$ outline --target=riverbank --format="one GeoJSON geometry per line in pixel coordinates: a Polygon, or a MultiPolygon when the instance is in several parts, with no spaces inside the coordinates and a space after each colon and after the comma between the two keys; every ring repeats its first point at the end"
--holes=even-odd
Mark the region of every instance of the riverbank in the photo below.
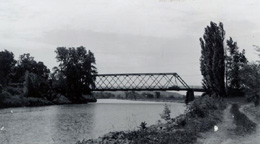
{"type": "MultiPolygon", "coordinates": [[[[64,96],[60,95],[51,101],[43,98],[29,97],[24,97],[22,94],[18,95],[12,95],[8,92],[2,91],[4,92],[0,93],[0,108],[20,107],[28,107],[43,106],[54,105],[71,104],[75,104],[68,99],[64,96]]],[[[97,101],[94,97],[86,96],[81,97],[85,100],[82,101],[82,103],[95,102],[97,101]]]]}
{"type": "Polygon", "coordinates": [[[139,129],[134,131],[127,131],[111,132],[97,139],[93,139],[78,141],[77,144],[84,144],[105,143],[111,144],[114,143],[139,143],[143,144],[154,143],[165,143],[186,144],[190,144],[195,143],[201,132],[205,132],[211,130],[213,130],[214,126],[222,120],[223,111],[226,107],[224,101],[217,100],[207,96],[197,98],[194,102],[187,106],[187,109],[185,113],[175,118],[170,118],[172,119],[157,124],[146,127],[145,123],[141,123],[139,129]]]}

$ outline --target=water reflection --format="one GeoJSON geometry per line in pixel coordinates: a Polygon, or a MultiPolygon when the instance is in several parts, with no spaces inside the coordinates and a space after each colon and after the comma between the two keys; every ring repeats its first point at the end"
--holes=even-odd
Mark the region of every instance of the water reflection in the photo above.
{"type": "Polygon", "coordinates": [[[78,140],[80,140],[86,137],[86,135],[89,135],[89,137],[93,137],[91,132],[93,131],[94,122],[95,106],[96,105],[89,105],[83,104],[85,105],[66,105],[56,108],[56,114],[54,118],[53,116],[53,121],[54,125],[52,128],[53,132],[54,132],[52,137],[55,143],[74,143],[78,140]]]}

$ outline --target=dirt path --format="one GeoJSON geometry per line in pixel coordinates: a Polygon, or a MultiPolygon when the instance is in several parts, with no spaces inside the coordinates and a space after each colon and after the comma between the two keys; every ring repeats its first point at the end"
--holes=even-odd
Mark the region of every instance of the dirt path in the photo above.
{"type": "Polygon", "coordinates": [[[215,132],[213,130],[209,132],[203,133],[201,138],[198,139],[197,144],[259,144],[260,142],[260,123],[255,120],[254,116],[244,112],[243,109],[245,106],[246,105],[241,106],[240,111],[246,114],[250,120],[251,120],[257,123],[258,124],[256,132],[250,135],[241,136],[234,133],[235,125],[234,123],[233,125],[233,118],[231,113],[230,112],[231,105],[230,105],[224,110],[223,121],[218,125],[218,130],[219,131],[215,132]]]}
{"type": "Polygon", "coordinates": [[[230,105],[224,110],[223,121],[218,125],[218,131],[214,132],[213,130],[202,134],[202,138],[199,138],[197,142],[197,144],[226,144],[233,143],[232,137],[234,137],[234,133],[232,131],[235,127],[234,123],[233,125],[233,120],[232,116],[230,112],[231,105],[230,105]]]}

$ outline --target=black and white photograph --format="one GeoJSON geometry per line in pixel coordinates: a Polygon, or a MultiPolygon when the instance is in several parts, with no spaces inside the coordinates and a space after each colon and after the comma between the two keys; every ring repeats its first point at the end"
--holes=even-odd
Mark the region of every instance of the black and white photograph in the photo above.
{"type": "Polygon", "coordinates": [[[255,0],[83,0],[0,0],[0,144],[260,144],[260,0],[255,0]]]}

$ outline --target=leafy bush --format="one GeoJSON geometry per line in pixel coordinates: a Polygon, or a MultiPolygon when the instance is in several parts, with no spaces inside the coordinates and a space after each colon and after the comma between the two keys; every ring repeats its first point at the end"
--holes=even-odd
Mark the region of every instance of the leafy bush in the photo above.
{"type": "Polygon", "coordinates": [[[186,112],[190,117],[203,118],[209,116],[212,112],[213,111],[220,109],[221,110],[225,109],[225,104],[221,101],[215,98],[211,97],[207,95],[205,96],[203,96],[196,99],[187,107],[186,112]]]}
{"type": "Polygon", "coordinates": [[[226,106],[224,102],[215,98],[206,95],[196,99],[189,105],[188,106],[186,110],[186,114],[184,122],[182,122],[182,124],[184,123],[186,128],[195,133],[200,132],[204,132],[209,130],[213,128],[217,123],[221,121],[222,117],[223,110],[224,110],[226,106]]]}
{"type": "Polygon", "coordinates": [[[171,119],[170,116],[171,111],[169,107],[169,105],[165,104],[164,109],[162,114],[160,114],[161,118],[165,120],[166,121],[170,120],[171,119]]]}
{"type": "Polygon", "coordinates": [[[0,93],[0,103],[2,106],[6,98],[11,97],[11,94],[7,92],[3,91],[0,93]]]}
{"type": "Polygon", "coordinates": [[[23,106],[27,104],[25,100],[25,98],[24,100],[21,96],[17,95],[12,96],[9,92],[3,91],[4,92],[0,93],[0,107],[4,107],[2,108],[9,107],[18,107],[23,106]]]}
{"type": "Polygon", "coordinates": [[[0,106],[1,108],[12,107],[30,106],[41,106],[54,104],[49,101],[39,98],[31,98],[33,97],[28,98],[24,97],[21,95],[12,95],[8,92],[4,91],[1,93],[0,94],[0,106]]]}
{"type": "Polygon", "coordinates": [[[140,127],[139,125],[140,130],[144,130],[147,129],[146,125],[148,124],[144,121],[145,122],[141,122],[140,127]]]}

